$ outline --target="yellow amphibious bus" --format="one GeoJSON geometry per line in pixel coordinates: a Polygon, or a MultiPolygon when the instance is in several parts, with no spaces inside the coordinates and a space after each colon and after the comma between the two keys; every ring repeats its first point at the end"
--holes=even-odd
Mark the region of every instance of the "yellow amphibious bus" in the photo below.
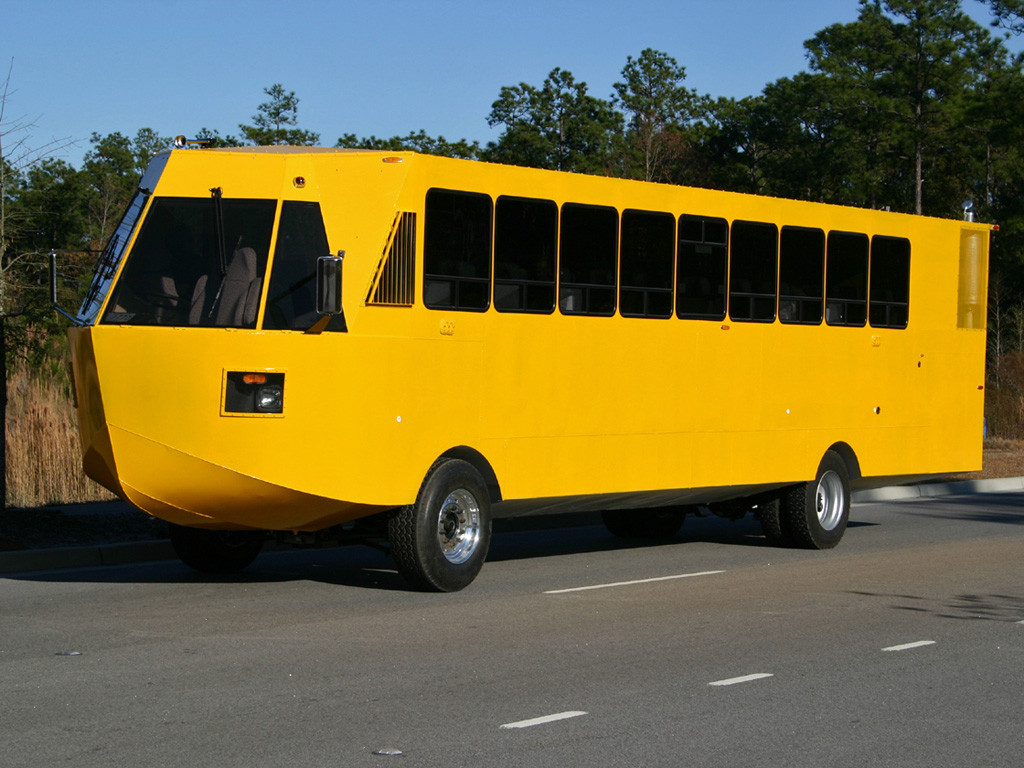
{"type": "Polygon", "coordinates": [[[155,156],[101,261],[70,334],[85,469],[90,476],[138,508],[170,523],[175,550],[186,563],[205,572],[245,568],[269,532],[298,542],[363,530],[386,540],[400,572],[421,588],[456,591],[473,580],[487,555],[492,517],[600,509],[611,532],[626,536],[674,536],[687,512],[702,509],[733,517],[754,512],[772,543],[815,548],[834,547],[847,527],[851,486],[981,467],[988,225],[402,153],[269,147],[171,150],[155,156]]]}

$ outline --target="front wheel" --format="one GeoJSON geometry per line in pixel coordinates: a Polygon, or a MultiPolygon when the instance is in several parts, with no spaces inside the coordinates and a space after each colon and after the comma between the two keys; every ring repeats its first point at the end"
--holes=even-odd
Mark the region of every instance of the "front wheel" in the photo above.
{"type": "Polygon", "coordinates": [[[238,531],[201,529],[169,524],[169,534],[172,546],[175,552],[185,565],[203,573],[218,574],[238,572],[249,566],[262,549],[264,538],[263,532],[253,531],[238,531]]]}
{"type": "Polygon", "coordinates": [[[387,522],[391,549],[399,572],[416,587],[433,591],[450,592],[464,589],[478,574],[486,558],[491,535],[490,502],[486,484],[478,471],[467,462],[457,459],[443,459],[434,464],[421,487],[415,504],[398,509],[387,522]]]}
{"type": "Polygon", "coordinates": [[[827,451],[821,462],[814,481],[797,485],[783,492],[780,501],[780,514],[786,537],[796,546],[812,549],[828,549],[836,546],[844,535],[848,522],[851,499],[849,475],[845,463],[835,451],[827,451]]]}

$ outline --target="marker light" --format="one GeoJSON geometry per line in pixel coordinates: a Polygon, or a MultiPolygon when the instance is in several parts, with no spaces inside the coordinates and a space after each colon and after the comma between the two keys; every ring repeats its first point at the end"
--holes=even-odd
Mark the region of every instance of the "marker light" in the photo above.
{"type": "Polygon", "coordinates": [[[383,157],[382,162],[387,163],[399,163],[403,162],[403,158],[394,156],[383,157]]]}
{"type": "Polygon", "coordinates": [[[283,414],[285,373],[281,372],[261,372],[227,371],[225,381],[223,407],[223,414],[283,414]]]}
{"type": "Polygon", "coordinates": [[[303,176],[296,176],[293,180],[293,185],[297,188],[301,189],[305,187],[306,181],[303,176]]]}

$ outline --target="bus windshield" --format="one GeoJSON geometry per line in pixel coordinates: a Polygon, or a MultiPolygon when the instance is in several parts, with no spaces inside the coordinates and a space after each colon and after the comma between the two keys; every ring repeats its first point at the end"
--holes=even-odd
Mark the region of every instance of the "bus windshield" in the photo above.
{"type": "Polygon", "coordinates": [[[78,322],[82,324],[92,323],[104,300],[123,256],[124,250],[129,240],[148,197],[148,192],[140,188],[133,198],[119,224],[99,259],[88,291],[78,312],[78,322]]]}
{"type": "Polygon", "coordinates": [[[276,200],[220,199],[218,189],[212,198],[188,198],[160,197],[154,199],[101,322],[105,324],[170,326],[177,325],[254,328],[269,251],[276,207],[276,200]]]}

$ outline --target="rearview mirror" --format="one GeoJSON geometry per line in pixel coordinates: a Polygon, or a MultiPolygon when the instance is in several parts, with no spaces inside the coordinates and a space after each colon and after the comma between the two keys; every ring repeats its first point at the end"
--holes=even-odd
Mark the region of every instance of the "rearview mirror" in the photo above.
{"type": "Polygon", "coordinates": [[[338,256],[326,256],[318,258],[317,267],[316,300],[316,311],[323,315],[337,315],[342,313],[343,261],[345,251],[339,251],[338,256]]]}

